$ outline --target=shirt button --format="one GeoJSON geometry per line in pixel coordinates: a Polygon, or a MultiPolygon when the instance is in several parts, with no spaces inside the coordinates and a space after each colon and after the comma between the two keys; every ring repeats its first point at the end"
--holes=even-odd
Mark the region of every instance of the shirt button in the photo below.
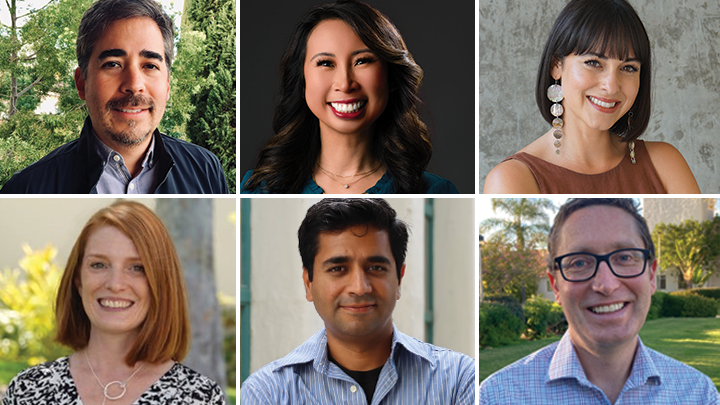
{"type": "Polygon", "coordinates": [[[355,393],[357,391],[357,387],[354,385],[352,385],[350,389],[352,393],[355,393]]]}
{"type": "Polygon", "coordinates": [[[129,186],[130,190],[134,190],[135,186],[135,185],[134,183],[130,183],[129,186]]]}
{"type": "Polygon", "coordinates": [[[120,159],[120,156],[116,155],[114,155],[113,158],[117,163],[120,159]]]}

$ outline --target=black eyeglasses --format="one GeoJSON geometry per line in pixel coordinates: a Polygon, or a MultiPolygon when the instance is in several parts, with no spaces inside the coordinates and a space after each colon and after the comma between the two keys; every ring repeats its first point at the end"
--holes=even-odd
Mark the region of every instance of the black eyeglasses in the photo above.
{"type": "Polygon", "coordinates": [[[649,249],[629,248],[614,251],[604,255],[598,255],[586,252],[576,252],[557,257],[554,260],[564,279],[571,282],[583,282],[591,279],[596,275],[600,262],[605,261],[614,275],[620,278],[631,278],[639,276],[644,273],[647,261],[650,256],[649,249]]]}

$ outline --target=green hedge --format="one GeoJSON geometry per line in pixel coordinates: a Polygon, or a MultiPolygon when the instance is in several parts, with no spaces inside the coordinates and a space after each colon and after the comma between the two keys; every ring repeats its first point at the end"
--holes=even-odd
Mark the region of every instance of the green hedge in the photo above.
{"type": "Polygon", "coordinates": [[[653,294],[650,308],[647,318],[649,320],[656,319],[660,317],[715,317],[718,313],[718,301],[698,294],[693,290],[686,290],[669,293],[659,292],[653,294]]]}
{"type": "Polygon", "coordinates": [[[720,301],[720,287],[708,287],[704,288],[695,288],[688,290],[693,293],[707,298],[711,298],[720,301]]]}
{"type": "Polygon", "coordinates": [[[508,308],[500,304],[494,303],[481,303],[479,309],[479,342],[481,347],[497,347],[502,346],[519,341],[521,333],[523,328],[523,324],[518,317],[513,314],[508,308]]]}
{"type": "Polygon", "coordinates": [[[567,323],[561,306],[541,296],[533,296],[526,301],[524,308],[524,312],[526,320],[527,330],[525,334],[528,339],[538,339],[557,335],[563,332],[567,327],[567,323]]]}
{"type": "Polygon", "coordinates": [[[509,309],[510,312],[520,320],[523,325],[526,322],[524,312],[522,305],[513,295],[505,294],[489,294],[484,296],[483,302],[488,303],[495,303],[503,306],[509,309]]]}

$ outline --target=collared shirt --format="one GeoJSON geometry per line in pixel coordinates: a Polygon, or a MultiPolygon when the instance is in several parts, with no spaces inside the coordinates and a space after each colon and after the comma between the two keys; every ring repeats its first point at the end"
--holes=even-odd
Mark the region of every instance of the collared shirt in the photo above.
{"type": "MultiPolygon", "coordinates": [[[[559,405],[568,404],[577,405],[594,404],[611,405],[610,401],[602,391],[587,379],[567,331],[562,339],[510,365],[487,378],[480,386],[478,402],[482,405],[528,404],[539,405],[559,405]]],[[[715,405],[720,404],[720,395],[711,380],[703,374],[689,366],[644,346],[638,337],[638,345],[631,373],[614,405],[715,405]]]]}
{"type": "MultiPolygon", "coordinates": [[[[401,333],[393,325],[393,334],[391,354],[381,371],[371,405],[389,404],[400,405],[436,404],[441,405],[474,405],[475,361],[466,355],[425,343],[401,333]]],[[[337,366],[328,360],[326,329],[322,329],[285,357],[263,367],[247,378],[241,389],[242,405],[264,404],[271,405],[336,405],[366,405],[366,397],[360,386],[337,366]]]]}
{"type": "Polygon", "coordinates": [[[157,172],[153,157],[153,153],[155,146],[155,137],[153,133],[151,136],[151,142],[143,159],[142,164],[142,168],[139,174],[133,178],[129,171],[124,163],[124,158],[116,151],[101,141],[93,131],[92,141],[96,151],[103,162],[103,170],[96,186],[96,190],[98,194],[149,194],[153,193],[155,189],[157,172]]]}

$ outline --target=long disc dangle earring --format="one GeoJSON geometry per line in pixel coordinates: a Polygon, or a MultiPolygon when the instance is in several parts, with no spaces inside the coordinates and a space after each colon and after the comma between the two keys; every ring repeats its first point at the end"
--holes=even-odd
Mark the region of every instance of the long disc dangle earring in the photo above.
{"type": "Polygon", "coordinates": [[[556,148],[556,154],[560,154],[561,139],[563,135],[562,128],[564,123],[560,116],[564,113],[564,109],[560,103],[564,98],[561,85],[559,85],[556,79],[556,83],[548,87],[547,94],[548,99],[553,102],[550,109],[551,114],[555,117],[552,122],[552,125],[554,129],[553,134],[555,140],[554,145],[556,148]]]}

